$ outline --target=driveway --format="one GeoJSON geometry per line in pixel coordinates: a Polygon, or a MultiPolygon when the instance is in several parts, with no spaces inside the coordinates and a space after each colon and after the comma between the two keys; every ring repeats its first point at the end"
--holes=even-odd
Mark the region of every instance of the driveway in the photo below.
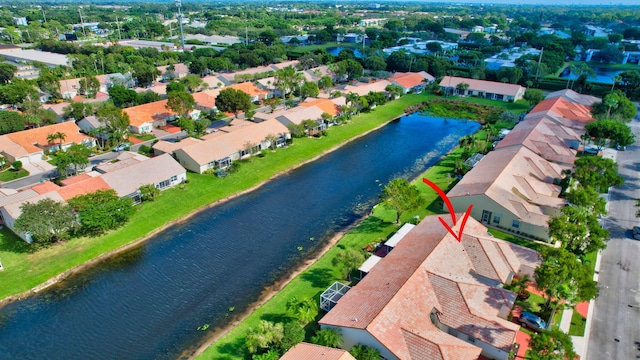
{"type": "Polygon", "coordinates": [[[587,358],[595,360],[608,359],[640,359],[640,241],[632,239],[631,228],[640,223],[640,219],[634,217],[638,208],[635,207],[636,199],[640,197],[640,118],[638,114],[630,124],[636,137],[636,144],[628,147],[626,151],[618,151],[617,156],[620,175],[625,178],[625,184],[619,188],[612,188],[609,193],[609,215],[602,223],[610,232],[610,240],[606,248],[601,254],[601,264],[599,274],[599,296],[595,301],[588,346],[587,358]]]}

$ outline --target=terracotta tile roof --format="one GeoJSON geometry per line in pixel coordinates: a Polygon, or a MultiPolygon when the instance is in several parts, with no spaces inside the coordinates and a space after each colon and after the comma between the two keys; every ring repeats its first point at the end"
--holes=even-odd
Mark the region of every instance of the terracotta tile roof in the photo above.
{"type": "Polygon", "coordinates": [[[318,345],[303,342],[296,345],[287,351],[279,360],[354,360],[356,359],[345,350],[326,347],[318,345]]]}
{"type": "Polygon", "coordinates": [[[60,187],[57,191],[64,200],[66,201],[77,196],[95,192],[99,190],[106,190],[111,189],[109,185],[102,179],[104,178],[97,176],[99,177],[90,177],[83,181],[76,182],[72,184],[66,186],[60,187]]]}
{"type": "Polygon", "coordinates": [[[434,81],[436,78],[425,72],[420,73],[397,73],[392,77],[389,80],[399,85],[405,89],[410,89],[415,87],[423,83],[425,79],[429,81],[434,81]]]}
{"type": "Polygon", "coordinates": [[[202,142],[202,140],[197,139],[190,137],[188,137],[178,142],[172,142],[161,140],[152,146],[153,149],[166,153],[173,154],[174,151],[178,149],[193,145],[194,144],[202,142]]]}
{"type": "Polygon", "coordinates": [[[319,108],[324,112],[332,116],[336,116],[340,113],[340,109],[338,105],[335,104],[332,100],[328,99],[314,99],[310,100],[308,99],[304,102],[300,103],[300,106],[309,107],[315,106],[319,108]]]}
{"type": "Polygon", "coordinates": [[[456,88],[457,84],[464,83],[469,84],[469,90],[473,90],[505,95],[516,97],[519,93],[524,91],[523,87],[519,85],[473,79],[457,77],[445,76],[439,84],[442,87],[456,88]]]}
{"type": "Polygon", "coordinates": [[[589,107],[596,102],[600,102],[601,99],[593,96],[580,94],[572,90],[568,89],[556,91],[547,95],[545,99],[551,99],[561,97],[571,102],[583,105],[589,107]]]}
{"type": "Polygon", "coordinates": [[[506,351],[514,342],[518,326],[502,318],[514,304],[516,294],[487,284],[487,280],[500,283],[506,269],[517,269],[529,264],[536,253],[528,249],[523,254],[520,246],[487,237],[487,229],[474,219],[470,217],[465,228],[462,243],[455,240],[440,223],[437,216],[429,216],[411,230],[397,246],[371,270],[367,276],[341,298],[333,309],[319,321],[321,325],[360,329],[366,330],[397,358],[405,359],[477,359],[482,349],[440,330],[429,319],[432,311],[437,311],[439,320],[445,325],[506,351]],[[468,245],[465,241],[475,241],[468,245]]]}
{"type": "MultiPolygon", "coordinates": [[[[173,64],[174,68],[174,73],[178,74],[179,75],[183,74],[185,75],[189,74],[189,67],[182,63],[177,63],[179,64],[173,64]]],[[[167,72],[167,68],[170,66],[168,65],[164,66],[158,66],[157,68],[161,73],[161,75],[163,75],[167,72]]]]}
{"type": "Polygon", "coordinates": [[[591,116],[590,107],[577,103],[572,102],[562,97],[558,97],[544,100],[534,107],[530,112],[531,115],[540,112],[552,112],[559,115],[564,118],[575,121],[585,122],[590,122],[596,120],[591,116]]]}
{"type": "Polygon", "coordinates": [[[355,93],[361,96],[365,96],[371,92],[386,92],[386,88],[391,82],[384,80],[380,80],[372,83],[367,83],[355,85],[349,85],[345,86],[345,92],[350,93],[355,93]]]}
{"type": "Polygon", "coordinates": [[[132,126],[139,127],[147,123],[151,123],[155,120],[161,120],[178,114],[166,108],[167,100],[160,100],[162,101],[153,102],[123,109],[123,110],[129,117],[131,127],[132,126]]]}
{"type": "Polygon", "coordinates": [[[54,183],[50,181],[45,181],[45,182],[32,186],[31,189],[39,194],[43,194],[51,191],[55,191],[61,187],[59,186],[54,183]]]}
{"type": "Polygon", "coordinates": [[[524,118],[524,120],[517,124],[514,128],[504,139],[499,141],[495,149],[500,149],[513,146],[523,145],[548,161],[564,164],[573,164],[576,158],[577,151],[571,148],[571,142],[580,142],[580,134],[585,133],[572,128],[561,125],[549,118],[545,115],[539,116],[542,112],[524,118]]]}
{"type": "Polygon", "coordinates": [[[549,217],[545,207],[549,207],[559,210],[564,206],[564,200],[558,198],[560,187],[553,184],[554,179],[560,178],[563,170],[571,168],[549,162],[522,145],[493,151],[488,154],[447,193],[449,198],[479,195],[485,195],[524,221],[539,226],[546,226],[549,217]]]}
{"type": "Polygon", "coordinates": [[[263,142],[269,134],[277,135],[290,133],[287,127],[283,125],[275,119],[272,119],[249,126],[242,127],[229,133],[226,133],[221,131],[210,137],[205,137],[205,141],[176,150],[177,153],[183,153],[195,161],[198,165],[204,165],[214,161],[222,159],[232,154],[242,150],[247,142],[258,143],[263,142]]]}
{"type": "Polygon", "coordinates": [[[93,177],[95,177],[88,174],[90,173],[85,173],[78,175],[70,177],[69,177],[61,181],[62,185],[65,186],[71,185],[75,183],[85,181],[93,177]]]}
{"type": "Polygon", "coordinates": [[[66,137],[63,142],[63,145],[68,144],[80,144],[91,140],[91,138],[85,135],[80,133],[80,128],[73,122],[65,122],[31,129],[8,134],[1,136],[8,138],[14,143],[18,145],[27,153],[34,153],[42,151],[41,147],[44,147],[53,145],[47,140],[47,136],[59,132],[64,133],[66,137]]]}
{"type": "Polygon", "coordinates": [[[241,91],[247,94],[252,97],[254,96],[265,95],[269,93],[268,91],[260,89],[254,84],[251,82],[243,82],[243,83],[232,85],[226,88],[233,88],[233,89],[241,91]]]}
{"type": "Polygon", "coordinates": [[[215,100],[219,93],[219,90],[208,90],[197,92],[192,94],[194,100],[197,105],[205,108],[216,109],[215,100]]]}

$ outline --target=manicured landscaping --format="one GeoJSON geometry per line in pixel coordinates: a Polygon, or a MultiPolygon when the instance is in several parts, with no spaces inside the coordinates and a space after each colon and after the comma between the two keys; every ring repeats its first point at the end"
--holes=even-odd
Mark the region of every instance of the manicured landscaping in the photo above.
{"type": "Polygon", "coordinates": [[[586,318],[585,318],[581,315],[574,309],[571,320],[571,323],[569,331],[569,335],[574,336],[584,336],[586,325],[586,318]]]}
{"type": "Polygon", "coordinates": [[[309,160],[325,151],[378,126],[400,115],[406,107],[423,101],[432,95],[407,95],[398,100],[356,117],[348,125],[331,127],[328,136],[320,138],[308,138],[296,139],[293,145],[275,152],[266,152],[266,157],[253,159],[250,164],[242,163],[239,173],[220,180],[210,175],[188,174],[189,182],[183,189],[175,188],[164,191],[155,202],[141,204],[130,222],[123,227],[99,237],[83,238],[76,238],[49,248],[36,251],[30,247],[25,245],[11,232],[5,229],[0,234],[0,258],[6,270],[0,273],[0,298],[26,291],[71,268],[147,235],[170,222],[180,218],[199,208],[243,190],[253,187],[275,175],[305,161],[309,160]]]}
{"type": "Polygon", "coordinates": [[[0,172],[0,181],[4,182],[9,181],[15,180],[29,175],[28,171],[24,169],[21,169],[17,171],[12,168],[8,169],[0,172]]]}

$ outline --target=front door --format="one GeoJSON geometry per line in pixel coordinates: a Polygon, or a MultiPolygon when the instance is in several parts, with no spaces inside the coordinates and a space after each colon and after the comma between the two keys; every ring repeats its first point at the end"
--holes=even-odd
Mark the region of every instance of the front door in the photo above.
{"type": "Polygon", "coordinates": [[[491,216],[492,213],[488,211],[484,210],[483,209],[482,218],[482,222],[488,224],[490,220],[491,216]]]}

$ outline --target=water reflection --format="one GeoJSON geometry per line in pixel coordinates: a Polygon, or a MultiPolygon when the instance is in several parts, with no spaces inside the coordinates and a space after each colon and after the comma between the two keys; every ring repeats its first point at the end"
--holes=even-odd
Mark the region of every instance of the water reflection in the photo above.
{"type": "Polygon", "coordinates": [[[8,305],[0,310],[0,357],[25,359],[56,358],[64,359],[109,358],[119,359],[174,358],[184,350],[200,342],[206,334],[196,328],[209,323],[212,329],[226,325],[233,315],[241,313],[269,286],[274,284],[307,255],[312,253],[336,233],[369,212],[378,199],[382,185],[397,176],[414,177],[456,145],[459,138],[477,131],[479,125],[473,122],[444,120],[413,114],[359,139],[313,162],[275,179],[257,190],[200,213],[187,222],[173,226],[126,254],[109,260],[34,297],[8,305]]]}

